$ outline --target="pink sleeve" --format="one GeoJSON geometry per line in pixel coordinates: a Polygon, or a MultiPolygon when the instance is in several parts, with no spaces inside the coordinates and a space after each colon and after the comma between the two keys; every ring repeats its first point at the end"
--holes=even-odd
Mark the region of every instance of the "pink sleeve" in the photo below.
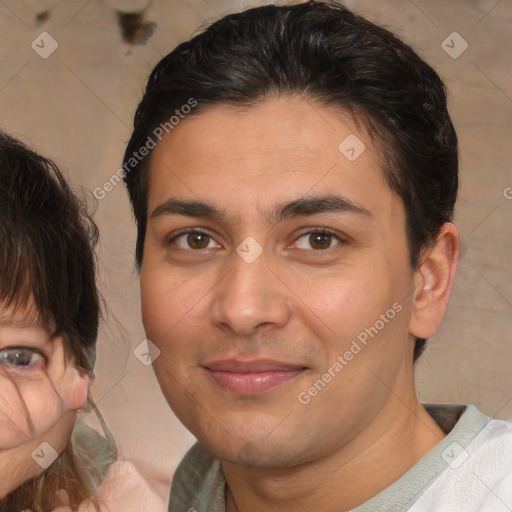
{"type": "MultiPolygon", "coordinates": [[[[134,465],[126,461],[116,461],[110,468],[98,491],[97,496],[99,503],[101,512],[139,512],[143,511],[160,512],[166,512],[167,508],[161,497],[141,475],[136,469],[134,465]]],[[[84,502],[79,507],[79,512],[96,512],[93,504],[84,502]]],[[[72,512],[71,508],[66,506],[55,508],[53,512],[72,512]]]]}

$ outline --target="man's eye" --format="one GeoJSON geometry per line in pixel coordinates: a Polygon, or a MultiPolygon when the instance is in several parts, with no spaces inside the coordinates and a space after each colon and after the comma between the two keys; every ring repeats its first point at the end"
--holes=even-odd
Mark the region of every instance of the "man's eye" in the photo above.
{"type": "Polygon", "coordinates": [[[220,247],[209,234],[201,231],[189,231],[180,234],[171,239],[171,243],[175,243],[179,248],[188,250],[190,249],[194,250],[207,249],[215,247],[220,247]]]}
{"type": "Polygon", "coordinates": [[[297,238],[295,244],[297,248],[309,250],[311,249],[316,250],[323,250],[328,249],[343,242],[340,237],[326,230],[319,230],[306,233],[297,238]]]}
{"type": "Polygon", "coordinates": [[[21,347],[19,348],[13,348],[5,349],[0,351],[0,364],[13,368],[42,367],[45,363],[45,356],[39,351],[34,349],[21,347]]]}

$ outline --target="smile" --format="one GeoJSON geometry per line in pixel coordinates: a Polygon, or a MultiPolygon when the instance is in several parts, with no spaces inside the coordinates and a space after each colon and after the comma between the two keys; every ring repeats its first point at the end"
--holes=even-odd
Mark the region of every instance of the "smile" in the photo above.
{"type": "Polygon", "coordinates": [[[205,369],[216,384],[225,390],[238,394],[246,395],[259,394],[291,381],[307,370],[303,367],[270,360],[247,361],[227,360],[214,362],[204,366],[205,369]]]}

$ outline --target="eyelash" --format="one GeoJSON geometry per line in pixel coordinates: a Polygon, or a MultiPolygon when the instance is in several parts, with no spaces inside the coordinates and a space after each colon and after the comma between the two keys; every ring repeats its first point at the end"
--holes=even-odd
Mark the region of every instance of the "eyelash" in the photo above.
{"type": "MultiPolygon", "coordinates": [[[[313,252],[323,252],[330,249],[336,245],[342,245],[346,243],[346,239],[345,239],[339,234],[333,230],[326,228],[312,228],[307,231],[302,232],[295,240],[294,243],[296,243],[301,238],[305,236],[310,236],[316,234],[324,235],[328,235],[338,240],[338,244],[332,245],[325,249],[318,250],[312,249],[313,252]]],[[[299,250],[305,250],[304,248],[299,250]]]]}
{"type": "Polygon", "coordinates": [[[47,362],[46,356],[39,350],[34,348],[28,347],[18,346],[20,347],[11,347],[0,350],[0,364],[3,364],[9,368],[22,371],[26,369],[31,369],[35,367],[42,360],[45,366],[47,362]],[[24,353],[24,356],[26,356],[28,351],[30,357],[29,364],[23,365],[17,365],[7,362],[7,358],[11,353],[24,353]],[[33,360],[33,356],[37,356],[35,363],[33,360]]]}
{"type": "MultiPolygon", "coordinates": [[[[308,235],[310,236],[316,234],[329,235],[335,238],[339,243],[334,245],[346,244],[346,240],[343,238],[336,232],[328,228],[311,228],[307,231],[304,231],[295,239],[293,243],[297,243],[297,241],[303,237],[308,235]]],[[[206,230],[195,228],[186,228],[173,235],[167,242],[169,245],[175,242],[180,237],[192,234],[204,235],[208,237],[212,240],[215,238],[206,230]]],[[[323,252],[335,246],[331,246],[325,249],[311,249],[312,252],[323,252]]],[[[198,252],[203,249],[183,249],[198,252]]],[[[301,250],[309,250],[307,249],[298,249],[301,250]]]]}

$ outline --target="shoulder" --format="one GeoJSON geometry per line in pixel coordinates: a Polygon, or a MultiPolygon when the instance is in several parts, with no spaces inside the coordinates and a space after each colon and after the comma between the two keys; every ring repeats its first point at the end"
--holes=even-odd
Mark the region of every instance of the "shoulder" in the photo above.
{"type": "Polygon", "coordinates": [[[512,422],[508,421],[492,419],[487,417],[487,422],[465,447],[455,439],[443,452],[447,465],[446,469],[424,494],[412,511],[434,510],[442,512],[471,511],[490,512],[507,511],[512,509],[512,422]],[[456,456],[450,460],[446,459],[446,453],[456,456]]]}
{"type": "Polygon", "coordinates": [[[169,511],[180,510],[187,510],[191,507],[199,512],[206,511],[210,512],[223,511],[225,502],[225,478],[218,460],[212,457],[197,441],[188,451],[178,466],[174,475],[171,488],[169,511]]]}
{"type": "Polygon", "coordinates": [[[498,475],[504,473],[512,474],[512,422],[503,420],[489,419],[487,425],[483,428],[470,444],[466,447],[468,466],[472,466],[474,470],[478,470],[483,473],[490,473],[498,475]]]}

